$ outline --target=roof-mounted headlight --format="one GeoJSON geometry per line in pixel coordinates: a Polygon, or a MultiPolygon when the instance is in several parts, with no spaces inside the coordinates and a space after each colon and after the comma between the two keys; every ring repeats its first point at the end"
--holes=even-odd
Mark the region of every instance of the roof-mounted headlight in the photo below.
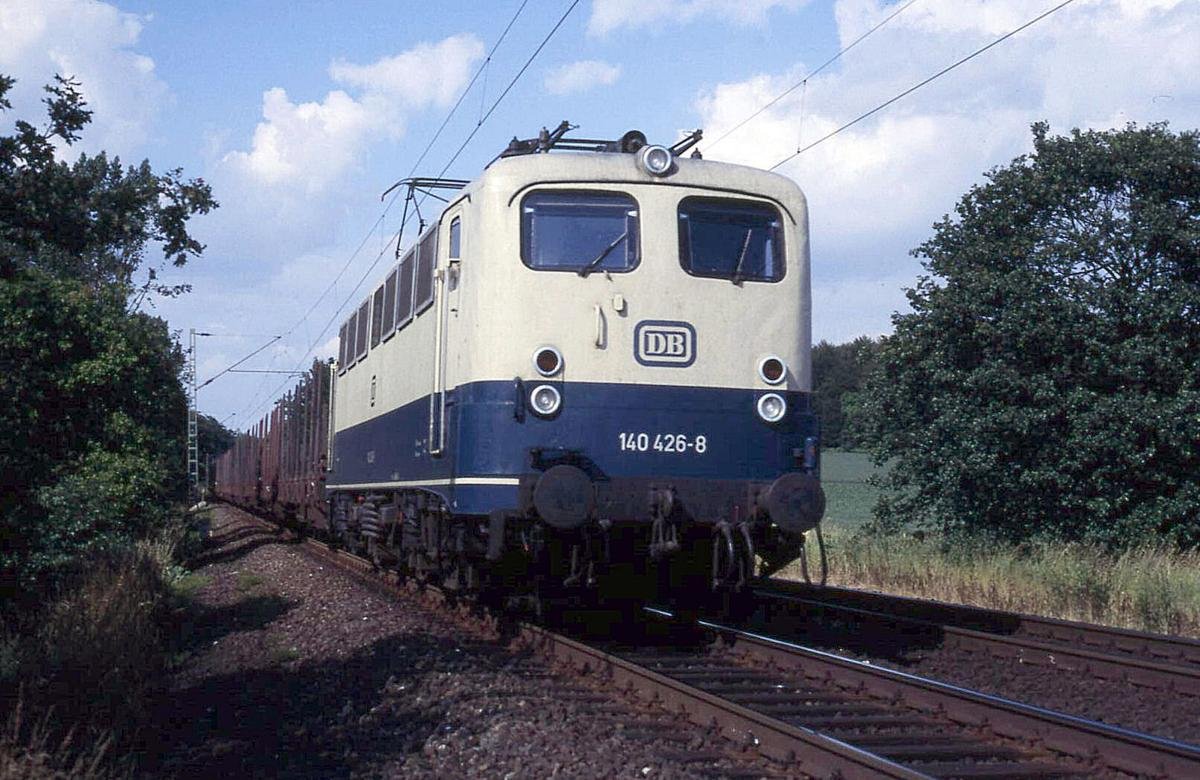
{"type": "Polygon", "coordinates": [[[769,423],[775,423],[780,421],[786,413],[787,409],[787,404],[785,400],[781,395],[774,393],[767,393],[759,398],[757,402],[757,411],[760,417],[765,421],[769,423]]]}
{"type": "Polygon", "coordinates": [[[653,145],[643,147],[638,154],[639,163],[646,172],[655,176],[664,176],[669,173],[673,164],[673,156],[670,150],[663,146],[653,145]]]}

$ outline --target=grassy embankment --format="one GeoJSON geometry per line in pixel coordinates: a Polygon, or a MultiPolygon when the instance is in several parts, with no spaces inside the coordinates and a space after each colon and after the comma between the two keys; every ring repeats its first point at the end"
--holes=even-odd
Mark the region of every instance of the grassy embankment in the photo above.
{"type": "MultiPolygon", "coordinates": [[[[1147,545],[1115,556],[1081,545],[1042,544],[1007,547],[963,544],[948,548],[935,537],[918,538],[909,535],[882,537],[868,535],[861,530],[870,519],[877,491],[866,482],[874,470],[864,453],[828,452],[823,455],[823,475],[828,501],[824,532],[829,546],[830,584],[1127,627],[1151,631],[1200,637],[1200,553],[1183,553],[1147,545]]],[[[784,571],[784,576],[800,577],[798,565],[784,571]]]]}
{"type": "Polygon", "coordinates": [[[160,692],[170,669],[175,617],[199,582],[178,563],[198,542],[195,518],[133,547],[90,559],[75,585],[33,617],[12,620],[0,633],[0,777],[45,780],[52,778],[104,778],[125,776],[132,770],[127,754],[140,729],[146,724],[155,695],[160,692]]]}

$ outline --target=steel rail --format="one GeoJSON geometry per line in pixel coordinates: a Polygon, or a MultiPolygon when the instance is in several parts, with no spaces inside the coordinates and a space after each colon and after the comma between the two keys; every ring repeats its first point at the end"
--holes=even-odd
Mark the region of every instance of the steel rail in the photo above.
{"type": "Polygon", "coordinates": [[[884,699],[903,702],[910,706],[937,711],[964,725],[989,729],[1000,736],[1040,746],[1105,768],[1134,775],[1167,778],[1200,777],[1200,747],[1053,711],[862,662],[766,636],[702,620],[700,624],[733,640],[735,649],[808,677],[829,678],[884,699]]]}
{"type": "Polygon", "coordinates": [[[665,705],[680,708],[692,722],[705,727],[716,724],[725,736],[741,744],[752,745],[767,756],[810,775],[852,778],[926,778],[930,777],[844,742],[808,729],[800,728],[682,682],[621,657],[534,625],[521,624],[521,636],[530,646],[574,666],[606,675],[614,683],[647,695],[665,705]]]}
{"type": "Polygon", "coordinates": [[[1121,681],[1159,690],[1195,696],[1200,695],[1200,668],[1152,661],[1133,655],[1108,653],[1083,647],[1014,635],[993,633],[930,620],[840,604],[827,600],[762,591],[757,595],[766,603],[783,604],[796,620],[810,619],[814,611],[895,628],[898,635],[911,636],[925,634],[940,640],[948,646],[971,651],[980,651],[1002,658],[1013,658],[1022,663],[1031,663],[1080,672],[1103,679],[1121,681]]]}
{"type": "Polygon", "coordinates": [[[967,605],[832,586],[817,586],[789,580],[769,579],[759,590],[818,598],[824,601],[911,616],[991,633],[1023,634],[1051,641],[1070,643],[1084,642],[1094,648],[1104,649],[1200,666],[1200,640],[1182,637],[967,605]]]}

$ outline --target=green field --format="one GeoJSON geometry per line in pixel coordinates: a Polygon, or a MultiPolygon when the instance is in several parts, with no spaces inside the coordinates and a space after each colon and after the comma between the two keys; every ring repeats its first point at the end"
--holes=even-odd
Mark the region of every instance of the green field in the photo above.
{"type": "Polygon", "coordinates": [[[880,491],[866,481],[877,472],[866,453],[850,451],[829,451],[821,453],[821,479],[828,500],[825,519],[826,527],[832,527],[838,530],[855,530],[872,518],[872,510],[880,491]]]}

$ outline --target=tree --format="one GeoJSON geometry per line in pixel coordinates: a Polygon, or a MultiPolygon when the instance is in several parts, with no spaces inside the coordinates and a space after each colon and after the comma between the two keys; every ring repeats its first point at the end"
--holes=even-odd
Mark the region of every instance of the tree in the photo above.
{"type": "Polygon", "coordinates": [[[201,413],[197,415],[198,441],[198,452],[202,461],[206,456],[215,459],[233,446],[237,436],[235,432],[226,427],[214,417],[201,413]]]}
{"type": "Polygon", "coordinates": [[[812,358],[814,405],[820,423],[822,447],[851,449],[857,446],[853,421],[847,417],[846,403],[849,396],[861,390],[872,368],[880,345],[880,341],[862,336],[850,342],[836,346],[823,341],[813,347],[812,358]]]}
{"type": "MultiPolygon", "coordinates": [[[[57,75],[55,84],[46,87],[49,124],[42,131],[22,119],[15,122],[15,135],[0,136],[0,280],[12,279],[18,271],[37,269],[62,278],[76,279],[91,286],[116,285],[131,293],[135,309],[148,294],[177,295],[189,289],[187,285],[163,285],[157,278],[167,261],[178,267],[202,253],[204,247],[186,231],[188,219],[218,206],[203,179],[184,180],[179,168],[155,175],[148,161],[124,169],[118,157],[110,160],[105,153],[82,155],[71,165],[57,159],[56,146],[73,144],[92,117],[74,80],[57,75]],[[162,248],[162,260],[156,264],[147,264],[146,249],[152,244],[162,248]]],[[[5,96],[15,81],[0,74],[0,110],[12,109],[5,96]]]]}
{"type": "Polygon", "coordinates": [[[1172,133],[1165,124],[1049,137],[1046,124],[1035,124],[1033,152],[990,172],[957,203],[956,216],[936,223],[933,237],[914,251],[928,271],[908,293],[912,313],[894,316],[895,334],[884,343],[876,370],[855,403],[864,438],[878,461],[896,459],[878,515],[888,524],[906,522],[952,531],[968,530],[1015,540],[1046,536],[1118,546],[1153,540],[1200,545],[1200,133],[1172,133]]]}
{"type": "MultiPolygon", "coordinates": [[[[59,77],[47,90],[48,124],[42,131],[25,121],[16,121],[14,135],[0,136],[0,443],[0,595],[35,601],[89,551],[127,544],[164,520],[168,502],[182,487],[186,400],[180,380],[184,355],[163,320],[136,311],[148,294],[176,295],[185,287],[160,285],[148,255],[152,245],[162,250],[162,263],[182,265],[204,249],[187,231],[188,219],[217,207],[206,184],[199,180],[183,180],[178,170],[155,175],[148,162],[126,169],[102,153],[68,165],[57,157],[76,140],[91,117],[73,80],[59,77]]],[[[0,111],[12,108],[5,97],[14,81],[0,74],[0,111]]]]}

